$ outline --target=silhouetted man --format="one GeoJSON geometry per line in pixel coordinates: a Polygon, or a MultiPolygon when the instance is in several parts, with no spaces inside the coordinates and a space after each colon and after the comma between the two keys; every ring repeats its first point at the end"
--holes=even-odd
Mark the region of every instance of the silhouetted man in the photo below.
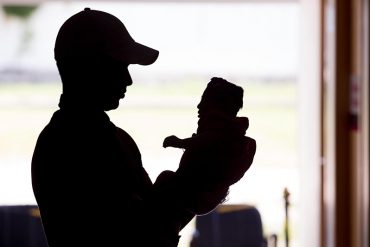
{"type": "MultiPolygon", "coordinates": [[[[176,171],[164,179],[160,179],[153,184],[142,165],[140,152],[133,139],[123,130],[115,126],[109,119],[105,112],[117,108],[121,99],[132,82],[128,69],[129,64],[150,65],[158,58],[158,51],[138,43],[133,40],[123,24],[116,17],[104,12],[87,9],[68,19],[59,30],[55,45],[55,57],[63,85],[63,93],[60,99],[59,107],[40,135],[36,145],[32,162],[32,183],[36,199],[40,209],[43,226],[50,247],[91,246],[153,246],[164,247],[177,246],[181,229],[198,213],[194,205],[204,205],[211,210],[221,202],[226,195],[228,188],[209,188],[204,192],[195,185],[190,186],[191,164],[185,173],[187,179],[182,179],[182,173],[176,171]]],[[[255,150],[255,141],[249,138],[250,151],[240,161],[252,163],[255,150]]]]}

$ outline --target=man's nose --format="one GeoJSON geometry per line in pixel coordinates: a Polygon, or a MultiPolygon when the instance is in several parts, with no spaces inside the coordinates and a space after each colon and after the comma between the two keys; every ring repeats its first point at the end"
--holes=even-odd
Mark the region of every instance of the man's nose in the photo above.
{"type": "Polygon", "coordinates": [[[130,76],[129,78],[126,82],[127,87],[128,86],[131,86],[133,83],[132,79],[130,76]]]}
{"type": "Polygon", "coordinates": [[[124,72],[124,77],[123,79],[126,86],[129,86],[133,84],[133,82],[130,74],[127,68],[126,69],[124,72]]]}

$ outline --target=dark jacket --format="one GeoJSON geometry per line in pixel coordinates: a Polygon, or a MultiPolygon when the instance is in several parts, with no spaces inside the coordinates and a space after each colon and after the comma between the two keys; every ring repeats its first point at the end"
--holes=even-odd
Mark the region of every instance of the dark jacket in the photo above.
{"type": "Polygon", "coordinates": [[[177,246],[180,231],[194,216],[183,203],[185,199],[179,193],[182,187],[176,179],[171,179],[158,185],[153,184],[142,165],[140,152],[133,139],[124,131],[113,124],[104,112],[90,112],[61,109],[55,112],[50,122],[41,133],[37,142],[32,161],[32,183],[34,192],[41,214],[44,229],[50,247],[89,246],[177,246]]]}

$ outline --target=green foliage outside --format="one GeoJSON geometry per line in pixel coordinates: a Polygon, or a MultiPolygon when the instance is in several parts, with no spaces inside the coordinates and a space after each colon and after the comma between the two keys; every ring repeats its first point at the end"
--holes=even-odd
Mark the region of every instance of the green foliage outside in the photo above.
{"type": "Polygon", "coordinates": [[[38,5],[3,5],[2,8],[4,12],[7,16],[14,16],[19,18],[23,20],[27,20],[38,7],[38,5]]]}

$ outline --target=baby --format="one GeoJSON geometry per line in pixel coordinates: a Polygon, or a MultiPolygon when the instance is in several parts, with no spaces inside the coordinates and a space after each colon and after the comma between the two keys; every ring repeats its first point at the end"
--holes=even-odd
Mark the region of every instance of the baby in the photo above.
{"type": "Polygon", "coordinates": [[[163,147],[171,147],[187,149],[190,148],[200,148],[221,140],[224,138],[231,138],[235,136],[244,136],[249,125],[248,117],[237,117],[236,115],[243,105],[243,89],[240,87],[221,78],[214,77],[208,84],[203,94],[201,101],[198,105],[199,120],[198,123],[197,133],[192,135],[190,138],[181,139],[174,135],[166,137],[163,143],[163,147]]]}
{"type": "Polygon", "coordinates": [[[179,173],[177,180],[187,181],[188,186],[186,191],[183,191],[185,198],[187,193],[200,195],[198,200],[204,202],[199,205],[195,199],[191,208],[196,208],[195,214],[202,214],[210,211],[215,204],[222,201],[227,193],[229,186],[240,180],[248,169],[252,162],[245,159],[247,152],[246,148],[247,138],[245,134],[249,124],[248,118],[244,117],[237,117],[237,113],[243,107],[243,94],[244,92],[242,88],[221,78],[213,77],[207,85],[207,86],[197,107],[199,116],[197,132],[188,138],[181,139],[173,135],[166,137],[163,143],[163,147],[172,147],[185,149],[184,154],[182,155],[179,167],[175,173],[169,171],[158,178],[157,181],[165,181],[179,173]],[[204,203],[206,197],[209,203],[204,203]],[[202,191],[201,195],[198,191],[202,191]]]}
{"type": "Polygon", "coordinates": [[[223,161],[230,160],[231,155],[240,145],[249,126],[248,118],[244,117],[237,117],[237,113],[243,106],[243,88],[221,78],[214,77],[208,84],[197,107],[199,116],[197,132],[188,138],[181,139],[174,135],[165,138],[163,144],[164,147],[184,148],[190,154],[184,156],[191,156],[191,161],[185,157],[182,158],[179,169],[181,170],[188,162],[197,163],[201,166],[197,172],[211,178],[214,177],[214,181],[219,181],[220,176],[227,176],[223,180],[230,185],[236,182],[240,179],[238,167],[231,167],[234,165],[223,161]],[[224,167],[226,163],[229,167],[224,167]]]}

